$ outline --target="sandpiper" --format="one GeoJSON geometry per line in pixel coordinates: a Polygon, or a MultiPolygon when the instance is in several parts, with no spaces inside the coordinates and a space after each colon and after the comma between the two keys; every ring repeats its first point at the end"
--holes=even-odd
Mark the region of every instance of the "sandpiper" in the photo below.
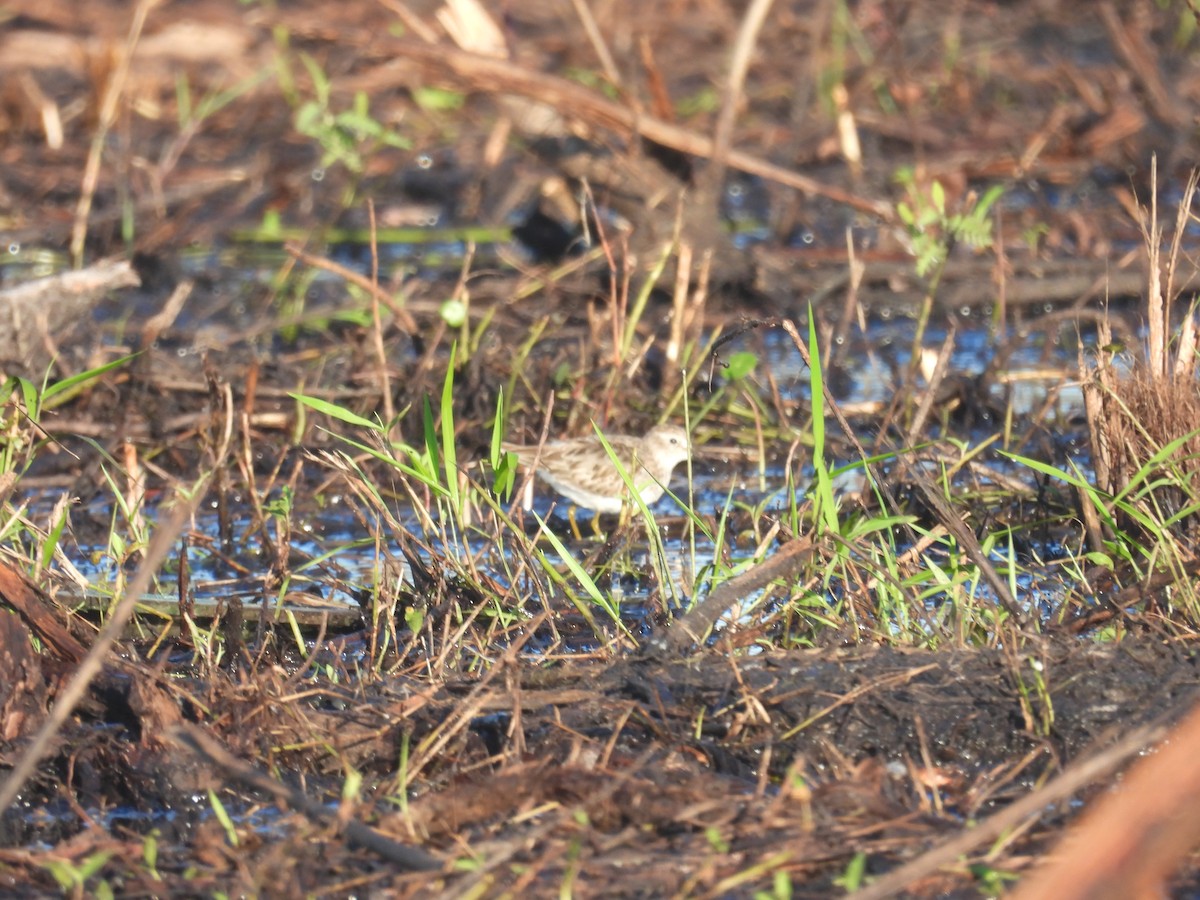
{"type": "MultiPolygon", "coordinates": [[[[593,434],[577,438],[546,443],[542,446],[503,444],[503,449],[516,455],[522,467],[534,467],[545,481],[575,505],[603,513],[619,513],[631,498],[627,485],[597,436],[593,434]]],[[[607,441],[645,504],[651,505],[661,497],[675,467],[690,457],[691,445],[686,431],[679,426],[663,424],[654,427],[642,437],[623,435],[606,436],[607,441]]]]}

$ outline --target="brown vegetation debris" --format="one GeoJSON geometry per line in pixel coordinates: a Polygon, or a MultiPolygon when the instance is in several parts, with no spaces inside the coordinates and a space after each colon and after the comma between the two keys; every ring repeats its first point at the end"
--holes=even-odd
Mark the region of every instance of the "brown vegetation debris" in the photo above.
{"type": "MultiPolygon", "coordinates": [[[[1156,194],[1152,197],[1150,210],[1140,214],[1149,267],[1147,295],[1149,349],[1145,359],[1136,359],[1125,372],[1114,363],[1121,350],[1106,319],[1098,324],[1097,339],[1100,346],[1095,363],[1080,363],[1085,375],[1084,392],[1097,484],[1111,495],[1123,495],[1131,485],[1145,484],[1146,488],[1130,500],[1158,521],[1169,519],[1200,499],[1200,384],[1196,376],[1200,339],[1193,307],[1185,311],[1176,331],[1176,301],[1191,273],[1180,273],[1182,237],[1192,221],[1191,205],[1200,177],[1195,171],[1188,181],[1179,204],[1174,233],[1165,257],[1156,194]]],[[[1195,513],[1186,515],[1185,524],[1196,522],[1195,513]]]]}

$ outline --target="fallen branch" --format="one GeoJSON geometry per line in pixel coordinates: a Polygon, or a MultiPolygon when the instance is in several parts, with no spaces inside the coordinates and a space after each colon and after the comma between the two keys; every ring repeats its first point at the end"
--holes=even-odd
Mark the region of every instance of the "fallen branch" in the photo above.
{"type": "MultiPolygon", "coordinates": [[[[718,154],[714,140],[609,100],[586,88],[562,78],[532,71],[507,61],[458,50],[444,45],[431,45],[415,41],[399,41],[397,45],[398,60],[390,71],[386,67],[345,86],[352,90],[368,82],[372,91],[392,85],[405,86],[414,83],[413,73],[405,63],[415,63],[423,69],[423,76],[449,77],[459,85],[482,93],[519,95],[546,104],[562,115],[613,131],[628,138],[639,137],[694,156],[712,159],[718,154]]],[[[891,204],[865,198],[832,186],[745,152],[731,149],[726,160],[729,166],[750,175],[755,175],[813,196],[820,196],[891,222],[896,218],[891,204]]]]}

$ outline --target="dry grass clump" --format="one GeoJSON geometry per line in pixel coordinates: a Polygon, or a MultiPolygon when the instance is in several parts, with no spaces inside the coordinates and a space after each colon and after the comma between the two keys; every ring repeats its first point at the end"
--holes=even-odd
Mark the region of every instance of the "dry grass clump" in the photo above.
{"type": "Polygon", "coordinates": [[[1180,261],[1181,239],[1192,217],[1191,205],[1200,175],[1194,172],[1183,191],[1169,253],[1164,261],[1162,253],[1163,231],[1158,219],[1157,200],[1152,198],[1148,221],[1140,223],[1149,255],[1148,311],[1148,350],[1145,359],[1136,359],[1126,370],[1116,367],[1112,333],[1106,320],[1099,328],[1100,353],[1093,366],[1081,365],[1085,375],[1083,386],[1097,486],[1115,496],[1123,496],[1156,521],[1180,515],[1184,525],[1194,525],[1200,512],[1200,389],[1196,368],[1199,334],[1193,308],[1186,314],[1173,340],[1170,332],[1173,306],[1178,297],[1175,277],[1180,261]]]}

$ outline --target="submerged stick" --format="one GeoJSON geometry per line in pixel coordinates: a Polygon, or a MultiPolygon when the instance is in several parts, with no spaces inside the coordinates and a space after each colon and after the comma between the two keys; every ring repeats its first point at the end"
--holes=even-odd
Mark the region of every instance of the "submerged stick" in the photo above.
{"type": "Polygon", "coordinates": [[[814,546],[811,540],[806,537],[790,541],[775,554],[748,571],[719,585],[685,615],[670,625],[665,634],[652,637],[647,647],[650,655],[679,656],[692,646],[700,644],[716,623],[735,603],[777,579],[789,577],[797,573],[813,553],[814,546]]]}

